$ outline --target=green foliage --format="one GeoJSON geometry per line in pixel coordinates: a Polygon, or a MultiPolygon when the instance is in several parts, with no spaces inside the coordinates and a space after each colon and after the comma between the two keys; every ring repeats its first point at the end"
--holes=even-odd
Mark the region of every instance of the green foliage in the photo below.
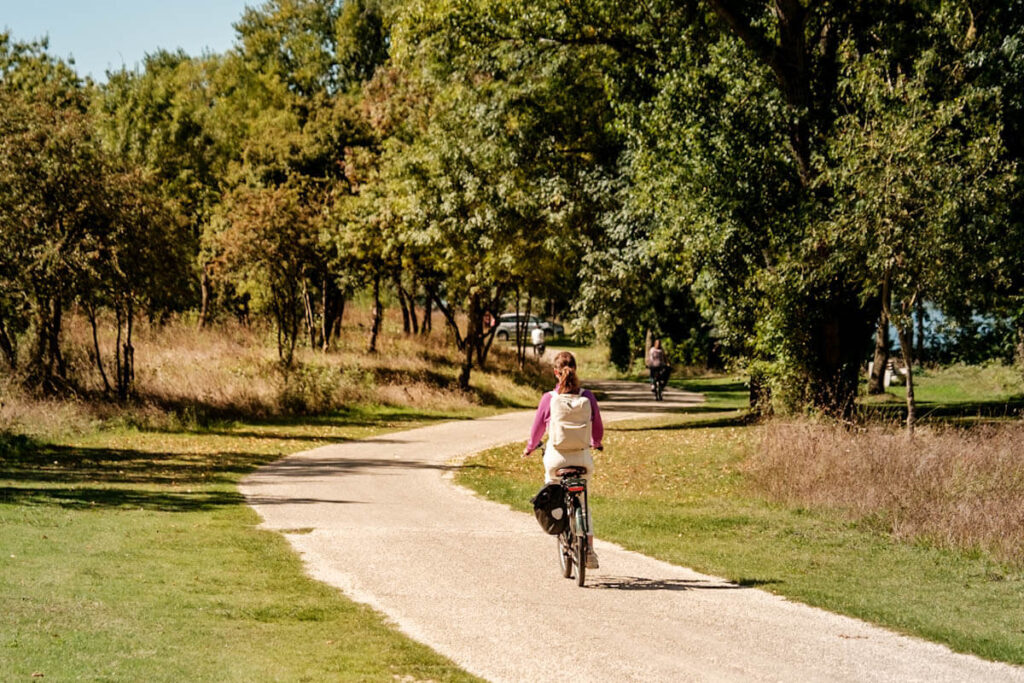
{"type": "MultiPolygon", "coordinates": [[[[117,173],[136,174],[151,214],[162,205],[169,238],[174,267],[159,270],[163,296],[150,292],[145,311],[198,308],[200,325],[223,311],[274,320],[286,359],[300,335],[314,348],[330,349],[348,296],[371,287],[379,314],[393,289],[410,333],[417,325],[417,305],[440,306],[463,356],[463,384],[490,350],[484,315],[539,302],[573,318],[581,334],[616,335],[615,348],[636,356],[649,331],[664,338],[679,363],[713,365],[733,362],[752,369],[754,398],[775,408],[849,414],[870,332],[884,307],[899,324],[923,298],[956,322],[983,316],[1009,321],[1024,359],[1024,203],[1020,122],[1024,117],[1024,25],[1019,0],[824,3],[726,2],[569,3],[481,0],[270,0],[246,9],[237,24],[237,46],[223,56],[152,53],[141,72],[115,72],[101,89],[80,82],[71,67],[47,55],[45,43],[21,44],[0,36],[0,69],[7,89],[60,112],[79,112],[80,165],[88,148],[117,173]],[[228,244],[239,234],[259,234],[277,246],[263,254],[228,244]],[[271,197],[298,227],[251,209],[271,197]],[[303,261],[275,275],[269,253],[303,261]],[[181,277],[180,258],[189,263],[190,277],[181,277]]],[[[0,350],[10,365],[31,318],[15,290],[0,293],[0,350]]],[[[108,293],[91,304],[116,309],[108,293]]],[[[369,347],[376,349],[377,315],[369,347]]]]}
{"type": "MultiPolygon", "coordinates": [[[[0,245],[0,283],[5,293],[0,299],[0,344],[9,366],[19,369],[18,336],[27,331],[32,335],[26,366],[28,382],[49,391],[62,391],[73,385],[60,344],[65,312],[76,303],[84,304],[95,327],[95,309],[103,305],[116,311],[118,340],[114,373],[118,395],[123,398],[130,391],[134,369],[131,322],[137,310],[155,315],[173,305],[173,292],[179,291],[185,268],[184,236],[177,213],[162,200],[151,177],[144,171],[106,152],[96,139],[94,119],[87,110],[90,93],[71,73],[66,65],[45,55],[44,46],[9,44],[5,35],[0,47],[3,78],[0,82],[0,132],[5,142],[0,152],[0,245]]],[[[110,388],[98,349],[94,358],[105,385],[110,388]]]]}

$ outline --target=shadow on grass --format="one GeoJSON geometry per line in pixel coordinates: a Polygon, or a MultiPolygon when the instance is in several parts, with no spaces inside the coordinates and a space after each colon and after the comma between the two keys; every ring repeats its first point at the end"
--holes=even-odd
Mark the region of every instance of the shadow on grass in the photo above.
{"type": "MultiPolygon", "coordinates": [[[[290,415],[256,416],[250,413],[235,411],[223,411],[204,403],[184,402],[163,402],[158,404],[161,409],[179,417],[184,424],[179,427],[162,428],[140,425],[145,431],[164,432],[183,432],[203,434],[243,435],[232,429],[233,424],[242,423],[248,426],[287,427],[307,426],[338,427],[372,427],[387,423],[427,422],[472,419],[468,416],[450,416],[442,414],[399,410],[384,406],[372,412],[359,410],[339,409],[320,415],[290,415]]],[[[318,435],[274,435],[255,433],[257,437],[266,438],[332,440],[318,435]]]]}
{"type": "MultiPolygon", "coordinates": [[[[381,458],[318,457],[311,459],[281,459],[280,454],[258,454],[234,451],[209,454],[145,451],[122,448],[77,447],[39,443],[27,437],[0,434],[0,477],[7,485],[0,489],[0,503],[58,506],[77,509],[104,507],[173,511],[191,511],[243,504],[247,501],[237,492],[220,490],[261,466],[265,466],[267,476],[300,478],[404,469],[456,470],[458,466],[381,458]]],[[[257,499],[253,503],[322,503],[347,504],[355,501],[299,499],[257,499]]],[[[373,442],[398,443],[402,440],[377,437],[373,442]]]]}
{"type": "Polygon", "coordinates": [[[171,512],[194,512],[241,505],[248,503],[263,505],[286,504],[324,504],[341,505],[358,504],[358,501],[297,498],[254,497],[247,499],[237,492],[221,491],[180,492],[121,487],[76,487],[69,488],[21,487],[0,487],[0,504],[14,504],[24,506],[55,506],[75,510],[104,509],[117,509],[171,512]]]}
{"type": "Polygon", "coordinates": [[[721,383],[717,380],[681,379],[679,380],[671,380],[669,385],[688,391],[710,394],[723,393],[741,393],[746,395],[749,391],[749,387],[742,382],[738,381],[727,383],[721,383]]]}
{"type": "Polygon", "coordinates": [[[76,486],[65,488],[23,487],[0,487],[0,503],[27,506],[56,506],[76,510],[101,509],[129,509],[170,512],[194,512],[245,504],[245,500],[239,493],[226,491],[174,492],[166,490],[149,490],[137,488],[109,487],[89,487],[76,486]]]}
{"type": "Polygon", "coordinates": [[[341,443],[352,440],[351,438],[336,436],[328,436],[305,433],[279,433],[245,430],[202,428],[194,430],[188,430],[188,433],[200,435],[278,440],[286,441],[290,440],[307,441],[323,443],[341,443]]]}
{"type": "MultiPolygon", "coordinates": [[[[1024,412],[1024,397],[1014,397],[1004,400],[957,402],[916,401],[916,412],[919,420],[954,421],[958,419],[987,418],[992,419],[1011,419],[1021,417],[1024,412]]],[[[893,422],[906,420],[906,404],[901,401],[896,403],[874,404],[859,405],[858,414],[868,420],[876,420],[893,422]]]]}
{"type": "Polygon", "coordinates": [[[213,454],[144,451],[131,449],[66,446],[40,443],[23,436],[0,436],[0,480],[72,485],[94,483],[165,485],[205,485],[235,481],[239,476],[281,456],[238,452],[221,452],[213,454]]]}
{"type": "MultiPolygon", "coordinates": [[[[732,414],[727,417],[710,417],[706,419],[696,419],[683,422],[657,426],[642,425],[634,426],[623,426],[613,425],[609,426],[609,430],[629,432],[660,431],[671,431],[745,426],[753,423],[754,419],[748,413],[732,414]]],[[[694,415],[703,412],[722,412],[737,413],[736,409],[706,409],[702,411],[694,411],[694,415]]]]}

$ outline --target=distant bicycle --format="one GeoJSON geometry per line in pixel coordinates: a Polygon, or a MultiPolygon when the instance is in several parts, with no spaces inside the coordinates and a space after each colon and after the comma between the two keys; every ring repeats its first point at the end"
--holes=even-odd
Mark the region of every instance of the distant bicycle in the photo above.
{"type": "Polygon", "coordinates": [[[589,530],[586,512],[587,490],[585,478],[586,468],[580,467],[567,467],[556,470],[556,474],[560,477],[569,524],[557,537],[559,563],[563,578],[571,578],[575,572],[576,584],[581,587],[585,584],[586,561],[589,548],[588,543],[589,530]]]}
{"type": "Polygon", "coordinates": [[[652,391],[654,392],[656,401],[662,401],[665,387],[667,386],[670,370],[668,366],[662,366],[659,371],[655,376],[652,386],[652,391]]]}

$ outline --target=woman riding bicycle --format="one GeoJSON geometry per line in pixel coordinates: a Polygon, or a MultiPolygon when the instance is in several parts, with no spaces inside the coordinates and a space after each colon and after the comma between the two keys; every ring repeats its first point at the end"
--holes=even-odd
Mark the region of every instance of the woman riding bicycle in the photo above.
{"type": "Polygon", "coordinates": [[[655,339],[651,348],[649,349],[646,360],[646,365],[649,367],[651,387],[652,392],[657,393],[657,384],[660,382],[665,382],[668,370],[668,365],[666,356],[661,344],[660,339],[655,339]]]}
{"type": "MultiPolygon", "coordinates": [[[[522,454],[525,458],[540,446],[541,439],[547,430],[549,436],[543,458],[545,470],[545,484],[560,481],[557,470],[564,467],[585,467],[587,472],[584,478],[588,483],[594,468],[591,449],[602,450],[603,425],[596,397],[589,390],[581,389],[576,373],[576,360],[570,352],[562,351],[555,356],[553,366],[558,383],[555,389],[543,395],[537,410],[528,442],[522,454]]],[[[599,568],[598,558],[593,549],[593,535],[588,533],[587,568],[599,568]]],[[[588,529],[592,529],[589,505],[587,511],[588,529]]]]}

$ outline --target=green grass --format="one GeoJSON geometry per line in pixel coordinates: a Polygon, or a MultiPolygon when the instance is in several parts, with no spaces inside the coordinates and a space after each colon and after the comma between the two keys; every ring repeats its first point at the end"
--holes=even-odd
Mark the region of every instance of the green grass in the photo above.
{"type": "MultiPolygon", "coordinates": [[[[740,410],[660,417],[657,421],[611,424],[605,437],[606,451],[598,457],[592,499],[597,536],[638,552],[763,589],[809,604],[949,645],[952,649],[1024,665],[1024,574],[979,554],[898,542],[868,523],[852,523],[837,515],[771,503],[754,490],[744,472],[744,463],[755,443],[758,426],[744,426],[740,410]]],[[[516,446],[490,450],[469,461],[458,477],[460,483],[524,512],[542,477],[538,462],[519,459],[516,446]]],[[[723,401],[737,401],[725,380],[723,401]]]]}
{"type": "Polygon", "coordinates": [[[607,345],[599,344],[584,346],[574,344],[569,340],[559,340],[555,343],[548,345],[546,357],[549,358],[559,351],[570,351],[576,359],[578,375],[584,383],[591,381],[603,379],[618,379],[626,376],[615,368],[609,361],[607,345]]]}
{"type": "MultiPolygon", "coordinates": [[[[955,365],[946,368],[924,369],[915,374],[915,397],[924,403],[953,405],[989,402],[1011,402],[1015,399],[1024,399],[1024,377],[1018,369],[1002,365],[971,366],[963,365],[955,365]]],[[[905,399],[906,391],[905,386],[891,387],[889,391],[901,399],[905,399]]]]}
{"type": "MultiPolygon", "coordinates": [[[[977,366],[958,364],[941,368],[927,368],[915,371],[914,386],[918,417],[925,421],[955,419],[959,421],[1014,417],[1024,414],[1024,376],[1019,369],[1001,364],[992,364],[977,366]]],[[[881,396],[866,396],[862,400],[869,415],[901,419],[905,418],[906,386],[894,384],[881,396]]]]}
{"type": "Polygon", "coordinates": [[[300,561],[282,535],[257,528],[259,520],[237,491],[237,481],[257,466],[296,451],[451,417],[437,413],[377,408],[312,419],[220,423],[205,429],[155,432],[123,428],[45,440],[0,435],[0,669],[8,681],[40,674],[50,680],[242,681],[269,680],[470,680],[470,676],[441,656],[392,629],[379,614],[344,597],[338,591],[304,576],[300,561]]]}
{"type": "Polygon", "coordinates": [[[749,390],[744,378],[731,376],[709,375],[710,376],[675,379],[670,379],[670,386],[693,392],[705,394],[705,402],[701,407],[704,411],[713,410],[738,410],[747,408],[749,404],[749,390]]]}

